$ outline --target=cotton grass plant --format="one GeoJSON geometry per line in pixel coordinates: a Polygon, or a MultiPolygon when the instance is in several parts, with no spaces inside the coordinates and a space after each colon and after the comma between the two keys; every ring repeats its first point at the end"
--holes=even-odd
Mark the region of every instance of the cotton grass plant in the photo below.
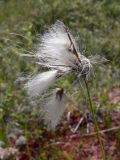
{"type": "MultiPolygon", "coordinates": [[[[86,87],[88,98],[89,106],[88,108],[92,116],[95,126],[102,153],[102,156],[104,160],[106,159],[104,149],[100,135],[98,125],[94,111],[90,95],[89,88],[87,81],[89,75],[92,71],[92,64],[97,63],[96,58],[93,57],[87,58],[82,54],[80,53],[78,45],[75,38],[73,36],[67,27],[60,21],[58,21],[48,29],[40,38],[40,42],[37,51],[34,55],[34,57],[38,60],[36,63],[43,67],[47,69],[48,70],[44,72],[39,74],[34,77],[30,78],[26,84],[25,87],[30,98],[34,98],[42,94],[60,77],[68,73],[72,72],[76,75],[76,79],[80,79],[84,80],[86,87]]],[[[45,115],[45,120],[47,123],[51,120],[52,123],[48,125],[49,127],[53,128],[56,126],[60,119],[65,109],[65,104],[64,95],[61,99],[59,94],[59,98],[55,97],[57,92],[54,92],[52,96],[48,99],[48,101],[45,105],[44,110],[43,108],[45,115]]]]}
{"type": "Polygon", "coordinates": [[[38,60],[39,61],[35,63],[37,63],[41,66],[47,68],[49,71],[42,73],[41,73],[34,77],[29,80],[25,87],[27,90],[29,96],[31,97],[35,97],[41,94],[54,83],[57,78],[61,76],[70,72],[74,72],[78,78],[83,77],[87,78],[92,68],[92,66],[90,60],[86,58],[86,57],[79,53],[79,49],[75,41],[75,40],[71,34],[68,30],[68,29],[61,21],[57,21],[51,28],[46,31],[42,37],[41,35],[40,43],[37,51],[35,55],[34,55],[38,60]]]}

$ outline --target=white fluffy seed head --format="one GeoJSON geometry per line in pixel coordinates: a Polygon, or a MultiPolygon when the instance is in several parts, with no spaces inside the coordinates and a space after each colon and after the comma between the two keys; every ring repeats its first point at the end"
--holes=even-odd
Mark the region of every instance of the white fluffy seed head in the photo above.
{"type": "Polygon", "coordinates": [[[51,86],[49,85],[52,85],[56,79],[56,78],[58,71],[56,70],[52,70],[50,71],[46,71],[48,72],[41,73],[34,77],[29,80],[25,86],[25,90],[26,89],[29,96],[30,97],[36,97],[38,96],[45,91],[51,86]]]}
{"type": "MultiPolygon", "coordinates": [[[[38,64],[49,69],[49,71],[42,73],[41,73],[34,77],[28,80],[27,84],[25,86],[29,96],[32,97],[36,97],[38,96],[48,89],[55,81],[57,76],[67,72],[74,71],[79,79],[80,75],[81,76],[85,78],[88,76],[92,67],[91,62],[96,63],[96,59],[92,58],[89,59],[84,56],[80,53],[76,42],[74,38],[67,28],[62,22],[58,21],[48,29],[48,31],[43,34],[40,38],[40,43],[38,47],[38,49],[35,55],[38,59],[38,64]]],[[[55,128],[57,124],[58,124],[65,109],[65,108],[67,101],[66,96],[65,94],[61,92],[62,96],[63,97],[59,97],[59,95],[57,95],[59,98],[56,97],[56,92],[54,92],[52,96],[48,98],[48,99],[45,103],[42,109],[43,109],[45,122],[48,126],[49,129],[54,128],[55,128]]],[[[58,89],[57,94],[59,91],[58,89]]]]}
{"type": "Polygon", "coordinates": [[[89,74],[92,67],[89,59],[88,59],[80,53],[76,42],[74,38],[68,29],[62,22],[58,21],[48,29],[48,31],[43,34],[40,38],[40,44],[39,44],[37,52],[36,51],[35,57],[37,57],[39,61],[37,63],[42,66],[46,67],[52,71],[49,71],[38,75],[29,80],[25,87],[27,90],[29,96],[31,97],[35,97],[41,94],[45,90],[54,82],[56,77],[59,73],[61,74],[72,71],[76,72],[77,75],[87,77],[89,74]]]}
{"type": "Polygon", "coordinates": [[[52,129],[56,127],[56,126],[59,122],[65,110],[67,102],[67,98],[65,94],[63,93],[62,97],[60,98],[59,99],[56,95],[56,91],[54,91],[51,97],[49,97],[47,101],[43,107],[42,109],[43,109],[45,123],[46,123],[49,129],[52,129]]]}
{"type": "MultiPolygon", "coordinates": [[[[62,22],[58,21],[50,28],[49,28],[47,32],[46,31],[42,37],[41,35],[40,45],[38,50],[36,54],[36,55],[39,59],[40,62],[44,64],[44,63],[49,66],[54,66],[59,70],[66,71],[70,68],[75,66],[76,57],[75,59],[73,52],[72,54],[73,47],[71,43],[65,28],[65,26],[62,22]],[[67,67],[64,67],[65,66],[67,67]]],[[[69,33],[73,43],[76,48],[77,50],[78,48],[76,45],[75,40],[71,34],[69,33]]]]}

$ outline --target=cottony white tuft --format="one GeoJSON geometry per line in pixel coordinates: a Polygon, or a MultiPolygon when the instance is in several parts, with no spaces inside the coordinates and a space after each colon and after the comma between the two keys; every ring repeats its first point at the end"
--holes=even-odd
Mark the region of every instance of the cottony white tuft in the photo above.
{"type": "Polygon", "coordinates": [[[38,96],[40,94],[50,86],[54,81],[58,74],[60,75],[64,74],[68,72],[74,71],[75,74],[79,76],[83,76],[85,78],[89,73],[91,68],[91,64],[89,59],[88,59],[80,53],[76,42],[74,38],[68,29],[61,21],[57,21],[56,23],[49,28],[47,32],[44,33],[41,37],[40,44],[38,48],[38,50],[34,56],[38,58],[38,64],[51,70],[56,70],[54,71],[49,71],[38,75],[32,79],[29,80],[25,87],[27,90],[30,97],[38,96]]]}
{"type": "Polygon", "coordinates": [[[68,101],[67,102],[67,98],[65,94],[63,92],[62,97],[61,99],[58,94],[58,97],[56,97],[57,95],[56,96],[56,92],[55,90],[50,98],[49,96],[49,98],[45,104],[43,108],[44,118],[45,122],[47,125],[49,129],[53,128],[57,127],[56,126],[59,122],[66,108],[66,105],[68,101]]]}
{"type": "Polygon", "coordinates": [[[39,60],[38,64],[45,66],[49,68],[54,68],[64,73],[68,72],[73,71],[80,75],[88,75],[91,67],[90,60],[81,54],[80,54],[78,46],[76,41],[68,29],[61,21],[58,21],[53,25],[48,30],[41,38],[40,45],[38,50],[36,54],[36,56],[39,60]]]}
{"type": "Polygon", "coordinates": [[[71,34],[69,32],[69,37],[67,32],[66,27],[62,22],[58,21],[41,37],[40,45],[38,50],[36,54],[36,55],[39,59],[40,64],[44,66],[45,65],[51,67],[49,68],[54,67],[59,70],[66,71],[72,70],[71,69],[71,68],[75,68],[75,64],[77,60],[73,53],[73,44],[77,51],[78,49],[78,48],[75,42],[75,40],[71,34]],[[70,40],[71,37],[72,43],[70,40]]]}
{"type": "Polygon", "coordinates": [[[58,71],[56,70],[51,70],[53,71],[49,71],[42,73],[39,74],[35,77],[31,78],[25,86],[25,90],[26,89],[28,94],[30,97],[34,97],[38,96],[45,91],[46,91],[47,88],[50,87],[51,84],[53,84],[56,78],[57,74],[58,71]]]}

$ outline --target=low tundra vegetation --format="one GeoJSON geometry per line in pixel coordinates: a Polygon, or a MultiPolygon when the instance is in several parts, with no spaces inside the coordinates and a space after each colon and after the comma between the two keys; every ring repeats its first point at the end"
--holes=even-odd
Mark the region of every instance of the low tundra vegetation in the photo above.
{"type": "Polygon", "coordinates": [[[120,110],[120,85],[119,81],[120,77],[119,73],[120,67],[119,59],[120,53],[120,20],[120,5],[118,0],[110,1],[106,0],[102,1],[91,0],[89,1],[75,0],[74,2],[71,0],[66,0],[62,2],[58,0],[51,0],[48,2],[44,0],[29,1],[3,0],[0,3],[0,61],[0,159],[19,160],[35,159],[36,160],[45,160],[49,159],[53,160],[62,159],[69,160],[102,159],[102,155],[93,120],[89,114],[84,119],[77,131],[74,134],[69,127],[75,128],[87,107],[89,102],[87,99],[87,94],[85,85],[82,79],[79,84],[73,83],[75,79],[75,75],[71,73],[66,74],[58,79],[49,89],[47,94],[41,95],[35,100],[28,97],[24,86],[30,78],[39,73],[46,71],[46,68],[41,67],[32,56],[27,57],[22,55],[33,55],[38,51],[39,39],[47,29],[59,19],[67,25],[77,39],[77,43],[79,46],[80,52],[86,57],[99,55],[97,59],[97,63],[94,67],[93,72],[87,81],[94,111],[98,123],[101,138],[107,159],[118,160],[120,155],[120,110]],[[45,100],[50,98],[55,88],[64,88],[64,92],[68,99],[67,104],[69,108],[65,109],[60,121],[55,128],[49,129],[44,120],[44,114],[41,107],[44,106],[45,100]],[[106,63],[100,63],[104,58],[108,60],[106,63]],[[89,127],[89,132],[86,131],[89,127]],[[68,118],[68,113],[70,114],[68,118]]]}

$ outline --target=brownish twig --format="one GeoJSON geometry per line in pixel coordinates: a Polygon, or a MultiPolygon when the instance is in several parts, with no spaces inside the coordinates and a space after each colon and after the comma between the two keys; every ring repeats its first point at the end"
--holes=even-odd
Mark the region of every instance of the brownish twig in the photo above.
{"type": "MultiPolygon", "coordinates": [[[[113,131],[119,130],[120,128],[120,126],[116,126],[108,129],[105,129],[98,132],[101,134],[113,131]]],[[[94,136],[98,133],[95,132],[93,132],[89,134],[85,134],[81,137],[94,136]]]]}
{"type": "Polygon", "coordinates": [[[64,27],[70,41],[72,46],[73,46],[73,52],[74,54],[77,58],[80,63],[81,63],[81,61],[76,48],[74,45],[73,41],[69,32],[68,28],[65,26],[64,27]]]}

